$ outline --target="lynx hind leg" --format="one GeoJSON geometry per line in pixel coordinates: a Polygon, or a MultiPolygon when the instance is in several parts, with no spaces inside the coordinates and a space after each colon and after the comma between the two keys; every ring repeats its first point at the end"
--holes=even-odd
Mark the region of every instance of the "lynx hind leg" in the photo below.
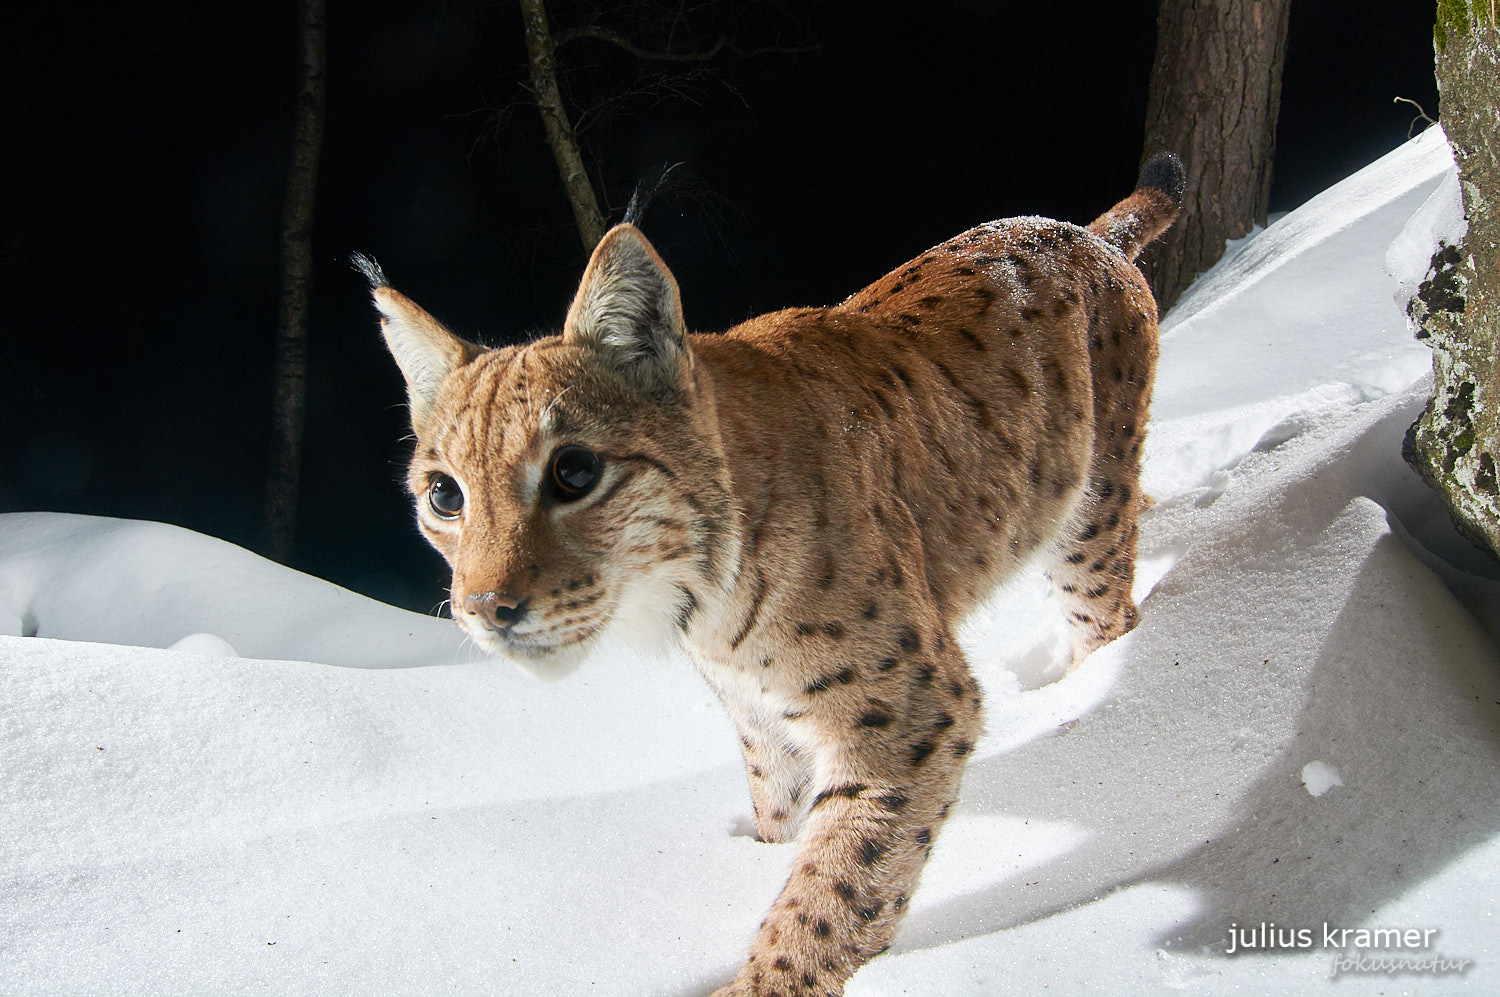
{"type": "Polygon", "coordinates": [[[1138,461],[1129,454],[1122,460],[1096,461],[1090,485],[1067,533],[1060,539],[1048,575],[1072,634],[1072,668],[1076,668],[1088,654],[1135,628],[1140,614],[1132,597],[1138,529],[1138,515],[1142,507],[1138,483],[1138,461]]]}
{"type": "Polygon", "coordinates": [[[1139,485],[1141,458],[1158,354],[1158,329],[1154,302],[1139,272],[1131,268],[1113,280],[1091,310],[1090,344],[1094,394],[1094,442],[1087,488],[1066,531],[1057,544],[1049,576],[1072,633],[1072,667],[1076,668],[1088,654],[1135,628],[1140,615],[1131,595],[1134,581],[1139,515],[1150,502],[1139,485]]]}

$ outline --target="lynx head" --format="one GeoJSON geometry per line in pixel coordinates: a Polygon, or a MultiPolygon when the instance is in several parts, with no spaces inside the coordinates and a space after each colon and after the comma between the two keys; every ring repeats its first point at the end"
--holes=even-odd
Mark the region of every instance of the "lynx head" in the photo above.
{"type": "Polygon", "coordinates": [[[452,566],[451,604],[454,618],[481,647],[504,654],[535,675],[556,676],[573,669],[613,620],[654,631],[692,615],[705,588],[723,583],[730,558],[726,547],[730,516],[728,485],[711,402],[701,402],[675,280],[642,234],[625,224],[608,232],[595,251],[559,335],[488,351],[457,337],[386,282],[378,267],[361,257],[354,262],[369,278],[387,344],[406,380],[416,444],[408,476],[420,529],[452,566]]]}

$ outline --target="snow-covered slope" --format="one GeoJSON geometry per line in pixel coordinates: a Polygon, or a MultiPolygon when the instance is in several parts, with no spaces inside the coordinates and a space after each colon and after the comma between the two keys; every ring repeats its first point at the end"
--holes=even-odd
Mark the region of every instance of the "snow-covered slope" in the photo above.
{"type": "MultiPolygon", "coordinates": [[[[1408,334],[1382,260],[1452,165],[1433,130],[1273,225],[1201,281],[1167,322],[1146,474],[1158,504],[1143,521],[1143,626],[1060,681],[1036,579],[1023,580],[970,621],[963,639],[988,692],[988,732],[896,946],[850,981],[851,996],[1027,993],[1312,993],[1326,989],[1335,958],[1323,928],[1437,929],[1425,947],[1362,955],[1469,959],[1463,974],[1343,972],[1339,992],[1489,993],[1500,987],[1494,898],[1500,886],[1500,676],[1496,574],[1463,546],[1399,456],[1400,437],[1420,406],[1430,357],[1408,334]],[[1309,945],[1227,955],[1234,928],[1307,928],[1309,945]]],[[[727,978],[788,869],[792,848],[753,842],[737,747],[728,723],[682,659],[607,646],[566,682],[543,686],[462,646],[450,624],[389,609],[215,541],[161,525],[30,514],[0,517],[0,629],[22,636],[0,637],[0,993],[702,994],[727,978]]],[[[1407,232],[1391,270],[1408,275],[1431,242],[1407,232]]]]}

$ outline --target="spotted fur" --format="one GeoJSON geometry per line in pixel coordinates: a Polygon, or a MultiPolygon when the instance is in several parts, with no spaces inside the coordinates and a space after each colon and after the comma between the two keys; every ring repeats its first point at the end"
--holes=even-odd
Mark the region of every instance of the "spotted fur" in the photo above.
{"type": "Polygon", "coordinates": [[[1152,161],[1137,191],[1086,228],[1034,217],[989,222],[928,251],[833,307],[792,309],[761,316],[716,336],[686,333],[677,282],[634,226],[615,227],[596,248],[560,335],[489,351],[455,337],[367,266],[387,342],[407,379],[416,444],[409,475],[422,531],[451,563],[453,615],[478,643],[544,675],[567,670],[610,625],[672,632],[720,696],[739,732],[759,837],[800,843],[795,867],[725,995],[837,995],[857,967],[886,948],[957,793],[964,764],[980,735],[981,694],[953,637],[955,624],[1030,557],[1043,559],[1072,630],[1074,662],[1137,624],[1131,591],[1141,495],[1138,474],[1157,349],[1157,307],[1132,258],[1176,216],[1182,167],[1173,157],[1152,161]],[[565,447],[597,456],[587,492],[571,498],[549,479],[565,447]]]}

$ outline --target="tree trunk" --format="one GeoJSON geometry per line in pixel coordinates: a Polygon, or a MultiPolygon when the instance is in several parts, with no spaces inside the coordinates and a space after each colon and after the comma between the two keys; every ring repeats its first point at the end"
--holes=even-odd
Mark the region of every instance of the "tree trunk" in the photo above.
{"type": "Polygon", "coordinates": [[[534,95],[565,190],[573,211],[577,227],[586,252],[591,252],[605,233],[605,221],[583,162],[578,139],[566,112],[558,86],[555,43],[548,24],[543,0],[520,0],[524,24],[530,74],[534,95]]]}
{"type": "Polygon", "coordinates": [[[1500,559],[1500,496],[1497,492],[1496,456],[1500,454],[1500,37],[1490,0],[1443,0],[1438,5],[1436,72],[1440,95],[1440,121],[1457,161],[1467,232],[1457,247],[1441,247],[1435,256],[1429,278],[1408,307],[1422,338],[1428,339],[1434,350],[1434,395],[1408,434],[1404,453],[1409,463],[1441,494],[1462,534],[1500,559]]]}
{"type": "Polygon", "coordinates": [[[1171,305],[1194,278],[1222,257],[1226,241],[1246,235],[1254,225],[1266,223],[1290,0],[1160,0],[1157,43],[1148,100],[1143,158],[1164,150],[1178,153],[1187,168],[1187,186],[1180,220],[1143,254],[1142,264],[1163,311],[1171,305]]]}
{"type": "Polygon", "coordinates": [[[294,542],[302,447],[306,386],[306,338],[311,288],[311,239],[314,202],[325,114],[325,0],[299,0],[301,63],[301,87],[296,106],[294,139],[284,200],[280,234],[281,290],[275,371],[272,453],[267,495],[266,516],[270,556],[284,562],[290,559],[294,542]]]}

